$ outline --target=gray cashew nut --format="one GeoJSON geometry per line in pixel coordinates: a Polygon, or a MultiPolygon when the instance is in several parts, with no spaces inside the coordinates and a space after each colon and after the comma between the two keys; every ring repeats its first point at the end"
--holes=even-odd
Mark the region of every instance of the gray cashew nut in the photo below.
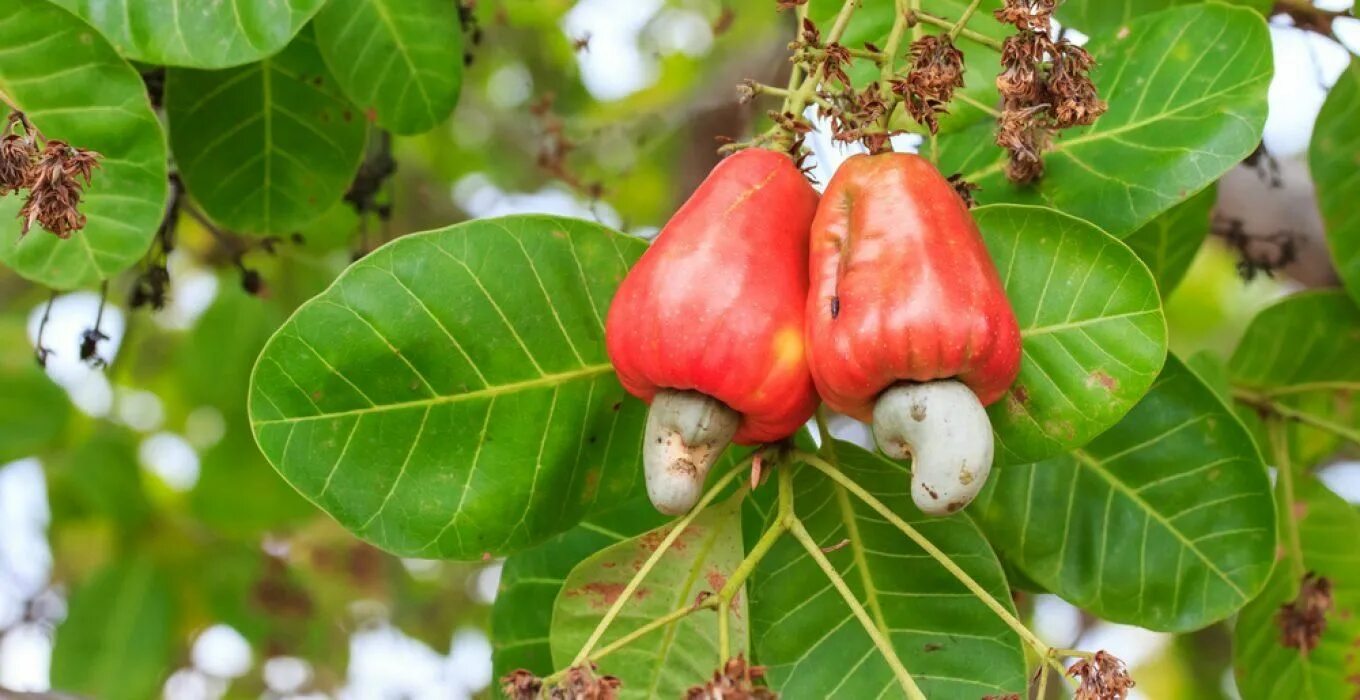
{"type": "Polygon", "coordinates": [[[891,458],[912,460],[911,488],[913,500],[919,509],[928,515],[941,516],[956,512],[970,503],[983,487],[989,474],[994,454],[993,432],[988,416],[978,398],[967,386],[956,380],[939,380],[925,383],[903,383],[891,387],[880,396],[874,407],[873,430],[878,447],[891,458]]]}
{"type": "Polygon", "coordinates": [[[700,498],[708,472],[727,446],[740,425],[740,414],[716,399],[696,391],[660,390],[654,397],[649,410],[643,448],[646,486],[650,500],[660,512],[670,515],[679,515],[689,511],[700,498]]]}

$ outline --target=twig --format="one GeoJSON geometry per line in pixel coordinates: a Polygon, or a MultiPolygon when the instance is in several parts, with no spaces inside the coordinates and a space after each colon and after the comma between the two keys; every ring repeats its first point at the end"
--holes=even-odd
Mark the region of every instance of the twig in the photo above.
{"type": "Polygon", "coordinates": [[[1347,426],[1330,421],[1273,400],[1261,394],[1244,389],[1234,388],[1231,393],[1234,399],[1263,413],[1290,419],[1334,434],[1357,445],[1360,445],[1360,432],[1347,426]]]}
{"type": "Polygon", "coordinates": [[[925,700],[925,696],[916,684],[910,673],[904,666],[890,642],[877,627],[865,609],[827,558],[800,520],[794,518],[791,527],[791,532],[834,586],[893,671],[899,684],[909,697],[915,700],[925,700]]]}
{"type": "MultiPolygon", "coordinates": [[[[1002,45],[1000,41],[982,34],[973,30],[961,27],[959,31],[958,36],[990,48],[998,52],[1002,51],[1002,45]]],[[[925,12],[915,11],[911,17],[917,22],[931,25],[951,31],[955,26],[954,22],[925,12]]]]}
{"type": "Polygon", "coordinates": [[[691,511],[674,521],[665,537],[627,585],[601,620],[570,665],[577,666],[586,661],[604,633],[650,572],[688,526],[746,467],[744,462],[722,476],[703,496],[691,511]]]}
{"type": "Polygon", "coordinates": [[[951,41],[957,39],[961,31],[965,29],[966,25],[980,5],[981,0],[973,0],[960,17],[948,31],[948,36],[951,41]]]}
{"type": "Polygon", "coordinates": [[[1041,640],[946,554],[888,507],[858,484],[847,477],[831,464],[817,455],[799,452],[794,456],[804,461],[829,477],[876,511],[926,552],[957,579],[988,607],[1037,652],[1062,672],[1066,672],[1055,658],[1053,649],[1041,640]]]}
{"type": "Polygon", "coordinates": [[[50,313],[54,304],[58,292],[54,289],[51,292],[38,328],[35,344],[35,359],[40,367],[45,368],[48,357],[52,354],[52,350],[44,346],[43,341],[44,334],[50,319],[50,313]]]}

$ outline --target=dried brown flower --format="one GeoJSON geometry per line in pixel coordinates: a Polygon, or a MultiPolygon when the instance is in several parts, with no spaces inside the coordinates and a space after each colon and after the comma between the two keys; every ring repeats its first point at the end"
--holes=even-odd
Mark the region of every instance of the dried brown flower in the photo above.
{"type": "Polygon", "coordinates": [[[1022,30],[1035,30],[1047,33],[1051,30],[1051,17],[1057,5],[1057,0],[1005,0],[1004,6],[994,11],[994,15],[999,22],[1013,25],[1022,30]]]}
{"type": "Polygon", "coordinates": [[[1028,32],[1009,36],[1003,41],[1001,57],[1002,71],[997,77],[996,85],[1003,99],[1009,103],[1033,104],[1041,100],[1043,93],[1039,67],[1049,43],[1045,36],[1028,32]]]}
{"type": "Polygon", "coordinates": [[[1276,617],[1276,623],[1281,629],[1281,642],[1283,646],[1309,652],[1316,647],[1327,626],[1326,614],[1333,608],[1332,585],[1328,578],[1309,572],[1302,577],[1298,595],[1294,601],[1281,606],[1276,617]]]}
{"type": "Polygon", "coordinates": [[[693,686],[686,692],[685,700],[774,700],[779,696],[768,688],[755,684],[764,677],[764,668],[760,666],[749,666],[741,654],[725,663],[722,668],[714,672],[712,680],[701,686],[693,686]]]}
{"type": "Polygon", "coordinates": [[[928,35],[911,43],[910,52],[912,63],[907,79],[922,93],[935,97],[943,102],[949,101],[956,89],[964,86],[964,55],[952,42],[947,35],[928,35]]]}
{"type": "Polygon", "coordinates": [[[542,686],[542,680],[529,671],[522,669],[517,669],[500,679],[503,694],[512,700],[537,700],[542,686]]]}
{"type": "Polygon", "coordinates": [[[27,137],[16,134],[9,134],[0,139],[0,196],[23,189],[28,173],[37,157],[36,147],[27,137]]]}
{"type": "Polygon", "coordinates": [[[1067,674],[1080,680],[1079,685],[1074,695],[1074,700],[1125,700],[1128,696],[1128,691],[1136,685],[1129,675],[1123,661],[1103,650],[1095,653],[1093,657],[1079,661],[1070,667],[1067,674]]]}
{"type": "Polygon", "coordinates": [[[1088,74],[1094,62],[1090,55],[1082,48],[1066,40],[1060,40],[1053,45],[1051,66],[1046,84],[1052,106],[1051,112],[1056,127],[1061,128],[1092,124],[1107,108],[1107,104],[1098,97],[1095,87],[1088,74]]]}
{"type": "Polygon", "coordinates": [[[964,58],[962,52],[955,47],[946,35],[933,35],[923,37],[912,43],[910,52],[912,63],[906,78],[892,81],[892,91],[903,98],[904,107],[917,122],[925,126],[933,133],[938,132],[938,115],[946,113],[946,108],[956,89],[963,87],[964,58]]]}
{"type": "Polygon", "coordinates": [[[587,665],[576,666],[568,670],[561,684],[551,689],[549,696],[552,700],[617,700],[622,681],[611,675],[595,676],[595,665],[591,663],[587,665]]]}
{"type": "Polygon", "coordinates": [[[77,210],[83,190],[81,179],[88,185],[93,168],[97,166],[98,153],[73,147],[58,139],[49,139],[39,159],[29,170],[24,186],[30,192],[19,214],[22,221],[21,235],[26,234],[36,220],[43,228],[63,239],[68,238],[72,232],[84,227],[87,219],[77,210]]]}
{"type": "Polygon", "coordinates": [[[1006,167],[1007,177],[1018,184],[1030,183],[1041,177],[1044,171],[1042,154],[1049,142],[1049,133],[1038,117],[1049,105],[1043,104],[1029,107],[1009,108],[1002,111],[996,137],[996,144],[1009,151],[1009,160],[1006,167]]]}
{"type": "Polygon", "coordinates": [[[963,201],[966,207],[970,208],[974,207],[976,203],[972,193],[980,189],[980,185],[964,180],[962,173],[956,173],[947,177],[948,181],[963,201]]]}
{"type": "Polygon", "coordinates": [[[852,57],[848,49],[841,44],[832,42],[824,48],[823,61],[823,73],[827,81],[835,80],[847,88],[851,87],[852,83],[848,75],[845,71],[845,67],[852,61],[852,57]]]}

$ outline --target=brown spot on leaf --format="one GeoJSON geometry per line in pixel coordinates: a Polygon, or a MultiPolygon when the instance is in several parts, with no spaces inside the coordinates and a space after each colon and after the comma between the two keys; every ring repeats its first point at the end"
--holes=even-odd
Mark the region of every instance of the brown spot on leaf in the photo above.
{"type": "Polygon", "coordinates": [[[1106,390],[1112,392],[1118,389],[1119,383],[1115,378],[1102,370],[1096,370],[1090,374],[1087,383],[1088,387],[1097,384],[1103,386],[1106,390]]]}
{"type": "Polygon", "coordinates": [[[943,644],[933,643],[926,643],[923,648],[923,652],[929,653],[937,651],[943,648],[943,644]]]}
{"type": "Polygon", "coordinates": [[[720,571],[713,567],[706,575],[706,580],[713,591],[720,591],[726,583],[726,578],[720,571]]]}
{"type": "Polygon", "coordinates": [[[1298,595],[1295,600],[1280,607],[1274,620],[1281,631],[1281,645],[1308,653],[1316,647],[1327,626],[1327,613],[1334,607],[1331,580],[1308,571],[1302,578],[1298,595]]]}
{"type": "MultiPolygon", "coordinates": [[[[584,595],[591,596],[591,606],[602,609],[613,605],[623,593],[627,584],[611,582],[591,582],[578,589],[567,591],[567,597],[578,597],[584,595]]],[[[644,599],[650,592],[647,588],[639,587],[633,594],[632,599],[637,600],[644,599]]]]}
{"type": "Polygon", "coordinates": [[[377,114],[376,109],[372,106],[370,106],[365,109],[365,117],[367,121],[371,123],[375,123],[377,119],[377,114]]]}
{"type": "Polygon", "coordinates": [[[1292,505],[1291,510],[1295,521],[1300,521],[1307,515],[1308,509],[1308,504],[1304,501],[1295,501],[1292,505]]]}
{"type": "Polygon", "coordinates": [[[1022,405],[1027,403],[1029,399],[1028,389],[1024,385],[1016,383],[1013,387],[1011,393],[1015,400],[1022,405]]]}
{"type": "Polygon", "coordinates": [[[310,396],[313,401],[320,401],[324,394],[319,390],[315,390],[310,396]]]}

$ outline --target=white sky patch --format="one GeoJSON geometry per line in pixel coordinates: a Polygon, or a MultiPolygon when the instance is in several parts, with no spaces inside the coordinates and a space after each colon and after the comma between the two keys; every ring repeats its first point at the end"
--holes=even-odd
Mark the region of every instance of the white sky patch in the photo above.
{"type": "Polygon", "coordinates": [[[206,268],[195,265],[190,257],[182,251],[176,250],[170,254],[167,261],[171,282],[166,307],[154,313],[153,317],[157,324],[166,329],[185,330],[193,327],[197,320],[211,305],[218,293],[219,281],[216,275],[206,268]]]}
{"type": "Polygon", "coordinates": [[[582,81],[590,93],[600,101],[618,100],[653,84],[659,75],[659,65],[655,58],[639,46],[639,38],[651,19],[663,5],[662,0],[581,0],[568,13],[562,22],[562,30],[570,41],[590,36],[589,48],[576,53],[582,81]]]}
{"type": "Polygon", "coordinates": [[[303,659],[292,657],[273,657],[264,662],[262,676],[269,689],[277,693],[294,693],[298,691],[312,679],[313,671],[311,664],[303,659]]]}
{"type": "Polygon", "coordinates": [[[535,193],[516,193],[503,191],[483,173],[471,173],[456,181],[451,189],[454,203],[474,217],[482,218],[531,213],[551,214],[597,221],[612,228],[618,228],[622,223],[617,211],[604,202],[586,203],[564,187],[549,184],[535,193]]]}
{"type": "Polygon", "coordinates": [[[702,57],[711,49],[714,39],[710,22],[702,13],[679,8],[664,8],[650,24],[649,34],[652,41],[663,54],[684,54],[691,57],[702,57]]]}
{"type": "Polygon", "coordinates": [[[1349,63],[1350,55],[1344,47],[1314,33],[1283,26],[1271,26],[1271,35],[1276,71],[1268,92],[1269,110],[1263,138],[1272,154],[1281,157],[1306,152],[1317,115],[1325,99],[1327,90],[1337,79],[1349,63]]]}
{"type": "Polygon", "coordinates": [[[497,107],[507,110],[523,105],[532,97],[534,88],[533,76],[523,63],[513,62],[498,67],[487,80],[486,91],[488,101],[497,107]]]}
{"type": "Polygon", "coordinates": [[[199,478],[200,468],[200,461],[197,453],[184,438],[170,432],[159,432],[144,439],[139,447],[138,453],[140,462],[145,469],[157,476],[172,489],[182,492],[193,488],[199,478]]]}
{"type": "Polygon", "coordinates": [[[161,427],[164,421],[164,409],[161,401],[157,395],[149,391],[120,387],[115,390],[115,416],[122,423],[139,432],[150,432],[161,427]]]}
{"type": "Polygon", "coordinates": [[[250,669],[252,661],[251,647],[246,639],[235,629],[225,624],[215,624],[202,632],[194,642],[191,653],[192,661],[197,669],[215,678],[230,679],[237,678],[243,675],[250,669]]]}
{"type": "Polygon", "coordinates": [[[12,628],[0,638],[0,686],[11,690],[39,692],[48,690],[52,649],[52,642],[48,630],[41,625],[26,623],[12,628]]]}
{"type": "MultiPolygon", "coordinates": [[[[96,292],[82,291],[57,296],[53,302],[48,322],[43,331],[43,346],[51,350],[46,363],[47,374],[70,394],[75,405],[88,414],[98,418],[108,414],[112,404],[112,395],[103,371],[84,362],[79,358],[82,333],[94,326],[101,298],[96,292]]],[[[97,344],[98,356],[106,362],[113,362],[121,343],[125,328],[125,318],[122,311],[110,302],[105,305],[100,331],[109,338],[97,344]]],[[[39,303],[30,313],[26,324],[29,341],[35,346],[47,303],[39,303]]]]}
{"type": "Polygon", "coordinates": [[[499,589],[499,585],[503,571],[504,564],[503,560],[494,562],[477,570],[468,576],[467,589],[470,597],[477,602],[487,605],[493,604],[499,589]]]}

